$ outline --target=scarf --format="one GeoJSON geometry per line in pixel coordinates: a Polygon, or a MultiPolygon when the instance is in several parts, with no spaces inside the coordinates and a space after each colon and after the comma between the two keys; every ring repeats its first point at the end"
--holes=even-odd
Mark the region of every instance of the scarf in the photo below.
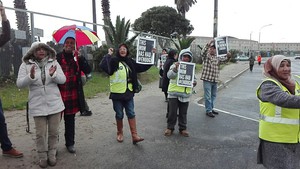
{"type": "Polygon", "coordinates": [[[284,79],[279,76],[278,73],[277,73],[280,66],[281,62],[285,60],[289,62],[290,64],[290,60],[286,57],[282,55],[276,55],[268,59],[264,65],[264,68],[263,73],[266,77],[271,78],[277,81],[278,81],[289,90],[290,93],[294,95],[295,93],[295,83],[291,78],[291,73],[290,76],[288,79],[284,79]]]}
{"type": "Polygon", "coordinates": [[[47,64],[49,57],[50,56],[47,56],[41,60],[35,60],[35,61],[39,67],[41,71],[41,79],[44,86],[45,84],[45,77],[46,79],[45,75],[46,77],[45,70],[45,65],[47,64]]]}

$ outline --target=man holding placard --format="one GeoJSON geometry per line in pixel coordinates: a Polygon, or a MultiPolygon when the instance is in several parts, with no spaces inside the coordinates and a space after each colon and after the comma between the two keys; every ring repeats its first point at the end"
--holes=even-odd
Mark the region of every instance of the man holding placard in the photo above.
{"type": "Polygon", "coordinates": [[[203,80],[203,84],[204,94],[205,105],[206,115],[213,118],[214,117],[219,113],[213,110],[214,106],[214,102],[216,98],[217,90],[217,85],[220,72],[219,70],[219,66],[222,62],[226,62],[230,60],[231,55],[228,51],[228,47],[224,44],[228,40],[223,40],[222,38],[219,42],[217,38],[212,40],[208,43],[204,49],[205,50],[203,51],[208,50],[207,55],[202,56],[203,63],[203,67],[202,71],[201,80],[203,80]],[[224,51],[228,52],[224,56],[224,51]],[[215,51],[218,50],[218,52],[215,51]],[[221,46],[216,46],[219,45],[221,46]],[[220,54],[222,55],[217,55],[220,54]]]}
{"type": "MultiPolygon", "coordinates": [[[[190,97],[192,94],[192,89],[196,84],[195,75],[194,77],[195,69],[195,65],[196,64],[192,63],[193,57],[192,52],[188,49],[182,49],[179,55],[178,61],[173,64],[168,71],[167,75],[170,80],[170,83],[168,89],[168,99],[169,99],[168,103],[169,108],[167,124],[167,128],[164,134],[166,136],[170,136],[172,135],[178,118],[179,133],[183,136],[187,137],[190,135],[187,131],[187,113],[190,97]]],[[[166,71],[168,70],[163,70],[166,71]]]]}

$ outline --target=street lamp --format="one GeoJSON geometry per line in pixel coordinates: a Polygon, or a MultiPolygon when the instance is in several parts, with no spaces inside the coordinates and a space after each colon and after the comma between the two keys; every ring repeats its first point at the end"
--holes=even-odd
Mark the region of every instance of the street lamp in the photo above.
{"type": "Polygon", "coordinates": [[[259,42],[258,40],[259,47],[259,51],[260,49],[260,43],[261,31],[262,29],[268,26],[271,26],[273,24],[269,24],[262,26],[259,30],[259,42]]]}
{"type": "Polygon", "coordinates": [[[250,58],[250,54],[252,49],[252,45],[251,41],[252,39],[252,35],[253,31],[251,31],[250,34],[249,48],[249,56],[250,58]]]}

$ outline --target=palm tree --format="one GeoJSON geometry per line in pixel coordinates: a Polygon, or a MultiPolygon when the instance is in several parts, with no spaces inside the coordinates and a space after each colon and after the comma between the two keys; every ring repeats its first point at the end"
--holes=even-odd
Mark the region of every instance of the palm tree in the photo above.
{"type": "MultiPolygon", "coordinates": [[[[26,32],[27,42],[26,42],[28,46],[31,42],[31,38],[29,24],[28,16],[26,12],[16,11],[15,10],[16,15],[17,25],[18,30],[22,30],[26,32]]],[[[26,4],[25,0],[14,0],[14,8],[20,9],[27,10],[26,8],[26,4]]]]}
{"type": "Polygon", "coordinates": [[[103,45],[97,50],[94,53],[93,52],[95,65],[99,65],[100,62],[105,54],[107,54],[107,52],[108,48],[112,47],[116,49],[117,48],[119,44],[124,43],[128,45],[131,55],[131,57],[135,58],[136,49],[135,48],[133,44],[134,43],[136,38],[139,34],[134,35],[134,36],[129,39],[128,40],[129,31],[131,24],[130,25],[130,20],[126,21],[125,22],[125,18],[120,19],[120,16],[118,16],[117,15],[115,27],[110,20],[108,22],[103,28],[108,37],[107,40],[111,42],[111,45],[107,44],[108,45],[103,45]]]}
{"type": "Polygon", "coordinates": [[[172,38],[171,40],[174,44],[179,52],[180,51],[183,49],[189,48],[194,40],[195,40],[195,37],[183,37],[177,36],[178,42],[177,44],[172,38]]]}
{"type": "MultiPolygon", "coordinates": [[[[110,4],[109,0],[102,0],[101,2],[103,17],[104,25],[109,25],[110,20],[111,22],[110,13],[110,4]]],[[[109,31],[105,31],[105,38],[106,42],[110,47],[112,44],[112,43],[109,38],[109,35],[111,31],[107,30],[109,31]]]]}
{"type": "Polygon", "coordinates": [[[176,3],[178,13],[180,13],[185,19],[185,13],[189,11],[189,9],[193,4],[197,3],[197,0],[175,0],[175,5],[176,3]]]}
{"type": "Polygon", "coordinates": [[[129,31],[131,24],[130,25],[130,20],[126,21],[125,22],[125,18],[120,19],[120,16],[118,16],[117,15],[115,27],[110,20],[108,23],[108,27],[104,27],[104,30],[107,34],[108,32],[108,38],[111,42],[114,48],[118,47],[118,45],[122,43],[126,43],[129,46],[134,46],[132,45],[138,34],[135,35],[129,39],[128,38],[129,31]]]}

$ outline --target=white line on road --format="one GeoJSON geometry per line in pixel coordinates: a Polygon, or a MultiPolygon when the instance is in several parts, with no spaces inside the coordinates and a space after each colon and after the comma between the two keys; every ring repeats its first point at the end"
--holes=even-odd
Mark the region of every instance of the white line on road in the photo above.
{"type": "MultiPolygon", "coordinates": [[[[259,122],[259,120],[255,119],[240,115],[232,113],[222,110],[214,108],[214,111],[215,109],[218,113],[219,112],[233,116],[239,117],[245,119],[257,122],[259,122]]],[[[194,103],[196,103],[196,104],[202,107],[206,107],[202,104],[199,104],[198,101],[194,103]]]]}

